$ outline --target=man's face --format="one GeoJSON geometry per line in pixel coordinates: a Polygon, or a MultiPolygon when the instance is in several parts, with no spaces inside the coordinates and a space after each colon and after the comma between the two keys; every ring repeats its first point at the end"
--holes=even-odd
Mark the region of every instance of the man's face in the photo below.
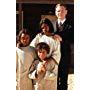
{"type": "Polygon", "coordinates": [[[56,11],[55,9],[55,13],[57,17],[57,18],[62,20],[66,17],[67,13],[67,11],[65,7],[63,6],[57,6],[56,11]]]}

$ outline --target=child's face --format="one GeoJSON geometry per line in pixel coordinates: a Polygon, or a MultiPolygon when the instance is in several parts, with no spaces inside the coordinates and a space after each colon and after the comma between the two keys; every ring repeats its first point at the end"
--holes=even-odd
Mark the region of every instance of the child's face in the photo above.
{"type": "Polygon", "coordinates": [[[29,35],[27,34],[22,34],[20,40],[23,45],[24,46],[25,46],[29,45],[30,39],[29,35]]]}
{"type": "Polygon", "coordinates": [[[44,49],[38,51],[38,55],[41,60],[44,60],[47,56],[47,51],[44,49]]]}

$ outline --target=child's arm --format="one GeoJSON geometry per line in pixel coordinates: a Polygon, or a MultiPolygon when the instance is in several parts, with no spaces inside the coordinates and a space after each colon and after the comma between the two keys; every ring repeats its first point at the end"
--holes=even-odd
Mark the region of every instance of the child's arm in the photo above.
{"type": "Polygon", "coordinates": [[[37,67],[37,74],[41,74],[45,72],[46,71],[46,67],[45,67],[44,63],[40,62],[37,67]]]}
{"type": "Polygon", "coordinates": [[[36,79],[37,77],[37,71],[35,69],[32,73],[28,74],[28,77],[31,79],[36,79]]]}
{"type": "Polygon", "coordinates": [[[30,79],[35,79],[39,77],[40,74],[41,76],[41,74],[46,72],[46,70],[42,62],[39,62],[39,59],[38,61],[34,61],[34,62],[31,66],[29,70],[29,75],[28,75],[30,79]]]}
{"type": "Polygon", "coordinates": [[[53,80],[57,78],[58,70],[58,65],[52,60],[51,59],[48,63],[47,70],[44,78],[49,80],[53,80]]]}
{"type": "Polygon", "coordinates": [[[33,61],[33,62],[29,69],[28,75],[30,79],[35,79],[36,77],[37,70],[36,72],[37,65],[39,62],[39,60],[37,60],[33,61]]]}

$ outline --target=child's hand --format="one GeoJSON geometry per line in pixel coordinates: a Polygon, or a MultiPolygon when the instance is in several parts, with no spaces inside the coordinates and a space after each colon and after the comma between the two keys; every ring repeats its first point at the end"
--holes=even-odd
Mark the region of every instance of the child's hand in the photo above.
{"type": "Polygon", "coordinates": [[[44,67],[43,63],[39,63],[37,69],[37,73],[45,72],[46,70],[45,65],[44,67]]]}

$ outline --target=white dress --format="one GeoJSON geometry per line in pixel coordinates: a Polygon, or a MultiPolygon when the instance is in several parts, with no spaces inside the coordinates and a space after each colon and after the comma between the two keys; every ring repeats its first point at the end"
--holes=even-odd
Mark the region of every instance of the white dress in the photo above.
{"type": "Polygon", "coordinates": [[[31,65],[34,59],[35,58],[36,58],[35,52],[32,47],[28,46],[26,47],[22,47],[21,49],[17,48],[16,49],[16,77],[17,87],[16,85],[17,90],[32,90],[32,81],[28,78],[28,74],[29,68],[31,65]]]}
{"type": "Polygon", "coordinates": [[[48,44],[50,48],[50,54],[49,52],[48,57],[51,56],[54,58],[57,63],[58,64],[59,64],[61,56],[60,47],[60,41],[57,41],[52,38],[52,36],[49,36],[43,35],[40,33],[38,34],[37,34],[35,38],[34,38],[30,44],[30,46],[36,47],[35,46],[40,42],[44,42],[48,44]]]}

